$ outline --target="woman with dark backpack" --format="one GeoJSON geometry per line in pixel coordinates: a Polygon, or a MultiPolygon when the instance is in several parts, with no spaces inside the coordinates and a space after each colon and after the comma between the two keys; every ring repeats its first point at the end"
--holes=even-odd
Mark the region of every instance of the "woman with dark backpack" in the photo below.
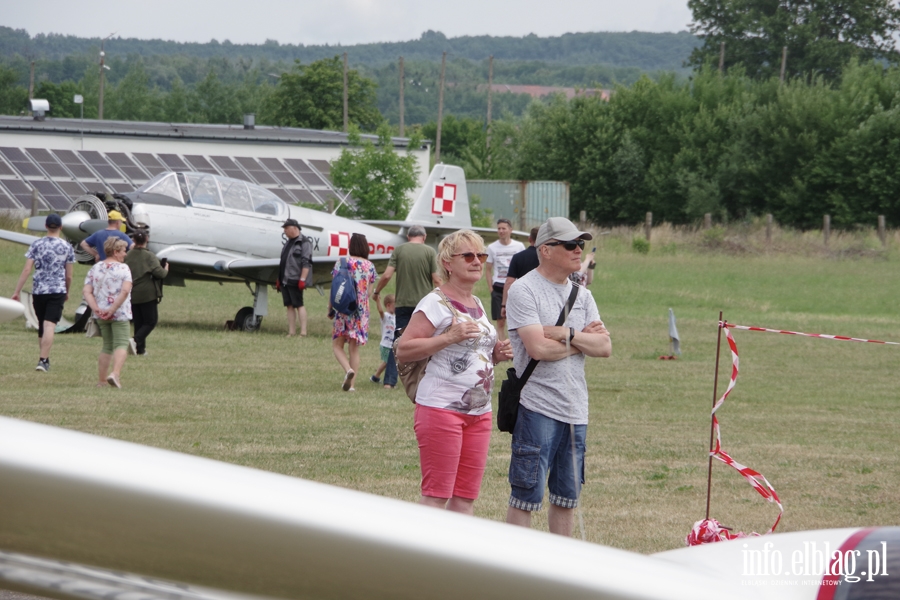
{"type": "Polygon", "coordinates": [[[377,274],[373,263],[368,260],[369,246],[365,235],[353,233],[349,243],[349,256],[338,259],[331,276],[337,277],[342,268],[346,268],[356,288],[357,298],[357,308],[350,315],[334,311],[330,296],[328,306],[329,316],[334,318],[332,348],[335,356],[344,372],[342,387],[343,391],[355,391],[353,384],[360,367],[359,346],[367,344],[369,323],[369,287],[375,283],[377,274]],[[345,345],[349,347],[348,354],[345,354],[345,345]]]}
{"type": "Polygon", "coordinates": [[[133,348],[137,355],[146,355],[146,339],[158,323],[158,304],[161,297],[162,281],[168,274],[168,264],[162,266],[161,262],[147,247],[149,236],[145,231],[138,231],[133,236],[135,247],[125,256],[125,263],[131,269],[133,282],[131,301],[134,327],[133,348]]]}

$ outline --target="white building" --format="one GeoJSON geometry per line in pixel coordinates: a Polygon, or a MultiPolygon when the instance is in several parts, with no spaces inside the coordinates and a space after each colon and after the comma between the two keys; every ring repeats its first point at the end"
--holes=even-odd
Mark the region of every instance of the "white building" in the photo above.
{"type": "MultiPolygon", "coordinates": [[[[128,193],[163,171],[194,171],[215,173],[256,183],[272,191],[288,203],[327,204],[330,198],[335,198],[335,205],[346,195],[335,189],[330,179],[330,164],[348,145],[347,134],[336,132],[266,126],[187,124],[86,120],[0,116],[0,211],[28,212],[32,205],[32,189],[37,190],[39,210],[66,211],[74,199],[86,192],[128,193]]],[[[429,146],[425,144],[413,151],[419,165],[419,189],[423,186],[429,174],[429,146]]],[[[405,151],[408,140],[394,137],[396,151],[405,151]]]]}

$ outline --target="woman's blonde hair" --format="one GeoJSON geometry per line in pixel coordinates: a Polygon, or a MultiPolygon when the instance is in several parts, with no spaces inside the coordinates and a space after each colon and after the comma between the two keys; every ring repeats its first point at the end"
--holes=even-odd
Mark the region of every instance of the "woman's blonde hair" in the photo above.
{"type": "Polygon", "coordinates": [[[464,229],[455,232],[443,238],[439,244],[437,257],[438,267],[438,271],[443,281],[448,281],[450,274],[447,270],[444,263],[452,261],[452,255],[457,253],[461,246],[468,244],[472,246],[475,253],[484,253],[485,247],[483,238],[472,230],[464,229]]]}
{"type": "Polygon", "coordinates": [[[128,244],[124,240],[114,237],[110,237],[103,243],[104,252],[108,258],[112,257],[117,252],[119,248],[126,248],[127,250],[128,244]]]}

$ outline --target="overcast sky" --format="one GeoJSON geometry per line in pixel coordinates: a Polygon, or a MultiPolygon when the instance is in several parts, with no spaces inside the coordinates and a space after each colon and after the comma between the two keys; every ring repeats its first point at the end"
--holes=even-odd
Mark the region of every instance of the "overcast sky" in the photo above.
{"type": "Polygon", "coordinates": [[[468,35],[523,36],[532,33],[542,37],[555,36],[570,32],[624,31],[673,32],[686,30],[691,17],[686,0],[454,0],[443,2],[424,0],[202,0],[39,0],[35,2],[3,0],[0,25],[27,30],[29,34],[46,33],[72,34],[81,37],[105,37],[114,32],[118,37],[200,42],[229,40],[233,43],[262,43],[270,38],[282,43],[313,45],[403,41],[417,39],[426,30],[440,31],[449,37],[468,35]]]}

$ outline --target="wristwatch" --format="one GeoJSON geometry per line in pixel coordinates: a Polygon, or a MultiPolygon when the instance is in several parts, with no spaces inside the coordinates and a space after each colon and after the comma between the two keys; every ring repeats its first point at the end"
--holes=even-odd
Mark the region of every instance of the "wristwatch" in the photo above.
{"type": "Polygon", "coordinates": [[[569,327],[569,333],[568,342],[572,342],[575,336],[575,331],[573,327],[569,327]]]}

